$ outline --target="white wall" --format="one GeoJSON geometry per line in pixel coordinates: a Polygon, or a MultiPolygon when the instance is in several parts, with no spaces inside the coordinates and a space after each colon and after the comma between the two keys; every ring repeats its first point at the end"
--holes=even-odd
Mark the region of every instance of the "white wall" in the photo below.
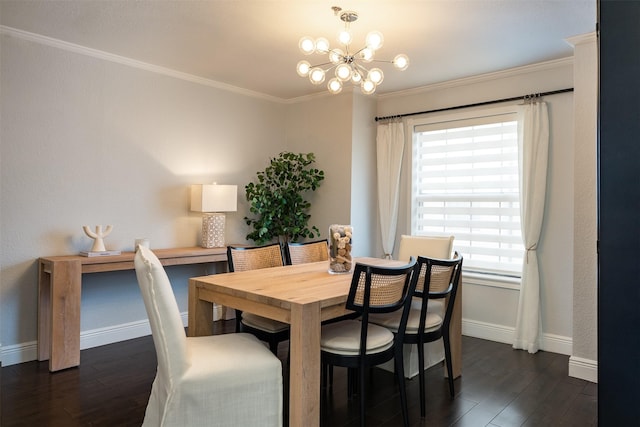
{"type": "Polygon", "coordinates": [[[376,131],[375,127],[376,97],[364,97],[358,91],[347,90],[339,95],[330,95],[316,96],[301,100],[287,107],[287,146],[289,150],[300,152],[315,152],[317,159],[317,167],[330,172],[313,198],[312,217],[309,224],[319,225],[323,238],[327,238],[327,227],[332,224],[352,224],[354,228],[354,256],[378,256],[382,253],[377,211],[376,162],[376,131]]]}
{"type": "Polygon", "coordinates": [[[597,238],[597,146],[598,64],[597,38],[595,33],[573,37],[570,41],[574,46],[574,79],[576,91],[574,98],[575,113],[574,202],[574,218],[573,309],[573,350],[569,365],[569,375],[597,382],[598,339],[597,335],[598,269],[597,238]]]}
{"type": "MultiPolygon", "coordinates": [[[[550,144],[548,182],[545,215],[538,252],[541,275],[542,319],[544,339],[542,348],[571,355],[572,320],[573,248],[573,93],[566,93],[545,98],[550,110],[550,144]]],[[[420,89],[381,97],[378,104],[378,115],[383,116],[431,110],[573,87],[573,68],[571,60],[560,60],[528,67],[455,81],[420,89]]],[[[484,286],[465,279],[463,286],[463,330],[464,334],[511,343],[515,323],[518,298],[518,288],[484,286]]],[[[400,199],[404,208],[399,215],[398,234],[410,232],[410,221],[408,183],[400,199]]],[[[409,178],[405,175],[402,182],[409,183],[409,178]]],[[[410,154],[410,146],[404,151],[410,154]]]]}
{"type": "MultiPolygon", "coordinates": [[[[126,65],[4,35],[1,39],[1,72],[0,195],[0,281],[2,300],[0,340],[3,346],[4,364],[34,358],[37,326],[37,257],[75,253],[90,248],[92,242],[82,231],[82,225],[113,225],[113,232],[104,240],[108,249],[132,250],[134,238],[148,237],[153,249],[199,245],[200,215],[189,211],[189,184],[215,182],[239,185],[238,212],[227,214],[227,241],[244,242],[248,230],[242,219],[248,211],[243,188],[284,146],[285,122],[285,105],[235,93],[126,65]]],[[[130,271],[83,276],[81,329],[84,335],[117,325],[136,324],[147,319],[134,275],[130,271]]],[[[186,311],[186,278],[206,273],[203,266],[169,268],[181,310],[186,311]]]]}
{"type": "MultiPolygon", "coordinates": [[[[316,156],[317,162],[315,166],[325,171],[325,178],[316,192],[311,196],[312,206],[311,216],[309,224],[317,226],[320,230],[322,238],[327,238],[329,224],[351,224],[351,199],[352,193],[351,184],[352,140],[351,136],[352,122],[352,95],[348,93],[332,96],[328,94],[322,96],[309,98],[287,106],[286,143],[287,149],[294,152],[313,152],[316,156]]],[[[354,255],[358,246],[354,247],[354,255]]]]}
{"type": "Polygon", "coordinates": [[[382,257],[384,253],[382,247],[378,208],[377,185],[376,125],[374,120],[377,102],[376,98],[363,95],[356,89],[353,99],[352,149],[351,194],[351,224],[354,224],[354,254],[358,256],[369,256],[382,257]]]}

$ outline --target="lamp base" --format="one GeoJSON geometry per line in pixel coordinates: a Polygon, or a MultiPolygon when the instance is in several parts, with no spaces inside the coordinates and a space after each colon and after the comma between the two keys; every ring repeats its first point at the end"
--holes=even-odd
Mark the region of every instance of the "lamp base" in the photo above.
{"type": "Polygon", "coordinates": [[[204,213],[202,221],[202,248],[210,248],[225,247],[225,213],[204,213]]]}

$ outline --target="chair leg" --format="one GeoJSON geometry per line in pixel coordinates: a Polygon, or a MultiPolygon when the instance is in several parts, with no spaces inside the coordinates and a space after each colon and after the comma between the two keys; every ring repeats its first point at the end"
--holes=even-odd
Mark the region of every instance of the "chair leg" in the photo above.
{"type": "Polygon", "coordinates": [[[327,378],[328,370],[329,372],[329,367],[326,363],[322,363],[321,366],[321,390],[328,389],[329,385],[327,378]]]}
{"type": "Polygon", "coordinates": [[[290,362],[291,354],[290,341],[288,341],[287,350],[287,370],[290,370],[290,362]]]}
{"type": "Polygon", "coordinates": [[[237,333],[242,332],[241,321],[242,313],[243,312],[236,309],[235,312],[236,313],[235,322],[236,327],[235,332],[237,333]]]}
{"type": "Polygon", "coordinates": [[[320,379],[321,383],[321,390],[323,390],[326,388],[327,384],[326,374],[327,370],[326,364],[322,363],[321,364],[321,375],[320,379]]]}
{"type": "Polygon", "coordinates": [[[358,370],[359,382],[360,416],[360,423],[361,427],[366,427],[365,416],[365,366],[361,365],[358,370]]]}
{"type": "Polygon", "coordinates": [[[321,374],[321,384],[323,389],[332,389],[333,383],[333,374],[334,366],[332,365],[323,363],[322,365],[321,374]]]}
{"type": "Polygon", "coordinates": [[[353,397],[355,387],[354,384],[355,379],[354,370],[353,368],[347,368],[347,388],[348,398],[350,401],[353,397]]]}
{"type": "Polygon", "coordinates": [[[269,344],[270,351],[276,356],[277,356],[278,346],[278,341],[270,341],[269,344]]]}
{"type": "Polygon", "coordinates": [[[423,419],[426,415],[425,379],[424,364],[424,343],[418,342],[418,356],[419,380],[420,400],[420,404],[421,416],[423,419]]]}
{"type": "Polygon", "coordinates": [[[333,365],[329,365],[328,369],[329,375],[329,388],[331,388],[332,390],[334,374],[334,369],[333,365]]]}
{"type": "Polygon", "coordinates": [[[400,393],[401,407],[403,419],[403,423],[404,427],[408,427],[409,423],[408,408],[406,391],[405,386],[404,370],[403,355],[401,351],[400,354],[396,354],[395,359],[395,370],[400,393]]]}
{"type": "Polygon", "coordinates": [[[452,368],[451,351],[450,346],[449,333],[443,334],[443,339],[445,354],[445,362],[447,367],[449,388],[450,392],[450,396],[452,399],[455,397],[454,384],[454,376],[452,368]]]}

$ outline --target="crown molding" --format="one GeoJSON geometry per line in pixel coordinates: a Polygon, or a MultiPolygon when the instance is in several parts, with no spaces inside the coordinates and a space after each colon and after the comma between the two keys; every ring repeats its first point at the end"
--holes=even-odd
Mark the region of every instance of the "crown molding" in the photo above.
{"type": "Polygon", "coordinates": [[[0,34],[59,49],[131,67],[158,74],[167,76],[186,81],[255,98],[278,103],[285,103],[284,99],[245,89],[187,73],[118,55],[76,44],[10,27],[4,25],[0,25],[0,34]]]}
{"type": "MultiPolygon", "coordinates": [[[[288,104],[296,104],[324,98],[333,97],[339,96],[344,94],[348,94],[352,95],[356,93],[353,86],[347,86],[338,94],[332,94],[326,90],[319,92],[311,94],[293,98],[283,100],[283,103],[288,104]]],[[[376,96],[374,95],[367,95],[370,96],[376,96]]]]}
{"type": "Polygon", "coordinates": [[[581,44],[593,43],[597,43],[597,35],[595,31],[588,33],[567,38],[565,42],[574,47],[581,44]]]}
{"type": "Polygon", "coordinates": [[[438,90],[443,90],[467,85],[471,85],[504,78],[515,77],[526,74],[573,65],[573,56],[564,58],[542,62],[479,75],[457,79],[447,81],[405,90],[387,93],[378,95],[380,99],[411,95],[416,95],[438,90]]]}

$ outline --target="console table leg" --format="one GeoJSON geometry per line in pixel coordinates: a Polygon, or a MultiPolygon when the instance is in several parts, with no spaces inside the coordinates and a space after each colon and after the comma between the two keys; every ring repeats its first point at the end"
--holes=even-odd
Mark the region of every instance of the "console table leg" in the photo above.
{"type": "Polygon", "coordinates": [[[51,283],[52,279],[51,274],[51,263],[40,260],[39,264],[38,279],[38,361],[49,360],[50,356],[51,334],[51,283]]]}
{"type": "Polygon", "coordinates": [[[50,303],[50,340],[49,345],[50,351],[49,368],[52,372],[80,365],[80,318],[81,296],[81,281],[82,267],[79,261],[56,262],[51,267],[51,276],[49,297],[50,303]]]}

